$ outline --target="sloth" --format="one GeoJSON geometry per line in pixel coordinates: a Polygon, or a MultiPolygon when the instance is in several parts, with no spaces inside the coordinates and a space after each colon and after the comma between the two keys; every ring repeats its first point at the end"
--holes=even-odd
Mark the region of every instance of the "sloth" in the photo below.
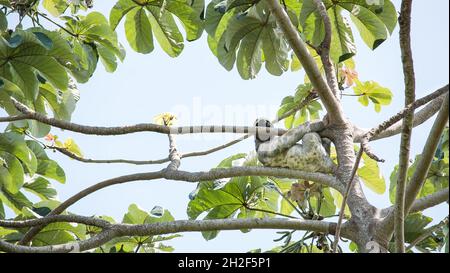
{"type": "MultiPolygon", "coordinates": [[[[335,165],[329,155],[329,149],[330,141],[327,139],[322,139],[317,133],[308,131],[309,126],[301,126],[291,129],[281,136],[277,137],[272,137],[268,134],[263,132],[263,130],[257,130],[255,137],[255,148],[259,160],[265,167],[279,167],[300,170],[310,172],[333,173],[335,170],[335,165]]],[[[258,119],[254,125],[258,127],[274,127],[270,121],[263,119],[258,119]]]]}

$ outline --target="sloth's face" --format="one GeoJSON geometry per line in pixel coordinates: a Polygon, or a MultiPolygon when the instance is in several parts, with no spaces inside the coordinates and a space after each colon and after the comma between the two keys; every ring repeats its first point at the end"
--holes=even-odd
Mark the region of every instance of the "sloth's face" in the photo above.
{"type": "MultiPolygon", "coordinates": [[[[264,142],[269,141],[271,136],[270,135],[267,131],[263,130],[258,130],[255,135],[256,139],[260,141],[260,142],[264,142]]],[[[273,126],[273,125],[269,120],[263,119],[257,119],[255,122],[255,127],[261,127],[272,128],[273,126]]]]}

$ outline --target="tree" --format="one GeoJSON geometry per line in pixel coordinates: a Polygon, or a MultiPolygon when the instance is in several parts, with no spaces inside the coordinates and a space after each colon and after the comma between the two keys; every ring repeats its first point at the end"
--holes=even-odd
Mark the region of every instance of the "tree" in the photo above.
{"type": "MultiPolygon", "coordinates": [[[[109,21],[103,13],[92,11],[93,1],[37,0],[1,0],[0,23],[0,105],[8,115],[0,118],[0,122],[9,123],[0,139],[0,250],[6,252],[58,252],[81,251],[109,252],[172,251],[165,243],[185,231],[200,231],[206,240],[215,238],[221,230],[286,229],[277,240],[285,243],[271,252],[342,252],[341,237],[351,241],[349,249],[362,252],[440,251],[444,246],[448,252],[448,216],[435,226],[426,227],[433,220],[421,211],[448,201],[448,84],[420,99],[415,98],[415,78],[410,36],[412,0],[403,0],[398,14],[391,1],[347,0],[326,1],[316,0],[216,0],[209,2],[193,0],[119,0],[109,13],[109,21]],[[294,95],[283,98],[275,123],[283,120],[286,129],[302,126],[332,140],[333,148],[330,155],[337,165],[336,173],[328,174],[262,166],[253,154],[237,154],[224,159],[217,167],[205,172],[190,172],[178,170],[183,158],[205,156],[235,144],[253,135],[262,128],[247,126],[211,126],[175,127],[171,114],[162,114],[152,123],[113,127],[88,126],[70,122],[79,97],[76,83],[85,83],[92,77],[100,60],[107,71],[114,72],[126,55],[114,29],[124,20],[126,40],[132,49],[143,54],[152,53],[156,41],[168,56],[175,57],[181,53],[187,41],[192,42],[207,34],[209,48],[224,68],[231,71],[235,65],[242,79],[254,79],[264,65],[269,74],[280,76],[289,69],[305,71],[306,77],[294,95]],[[341,96],[355,96],[362,106],[373,104],[377,113],[392,100],[392,92],[374,81],[362,81],[358,79],[353,58],[356,53],[354,28],[371,50],[381,46],[399,23],[403,70],[405,106],[394,116],[372,129],[359,128],[344,115],[341,96]],[[187,207],[189,220],[175,220],[170,212],[158,206],[147,212],[132,204],[120,224],[110,217],[81,216],[69,212],[70,206],[100,189],[129,182],[162,179],[199,183],[187,207]],[[84,134],[117,136],[145,132],[168,135],[170,152],[165,159],[147,161],[118,159],[102,160],[85,158],[73,139],[61,140],[50,132],[53,127],[84,134]],[[62,202],[57,201],[52,183],[66,181],[64,169],[47,155],[47,151],[56,151],[82,163],[167,164],[163,170],[122,176],[94,184],[62,202]],[[401,134],[399,164],[393,167],[389,192],[393,206],[386,208],[376,208],[365,197],[362,184],[379,194],[384,192],[385,182],[377,165],[384,160],[369,145],[371,141],[390,137],[401,134]],[[204,151],[182,154],[177,149],[175,138],[179,134],[226,133],[244,134],[234,141],[204,151]],[[409,165],[412,130],[437,114],[422,153],[409,165]],[[5,205],[15,213],[13,219],[5,220],[5,205]],[[295,231],[305,231],[300,241],[292,236],[295,231]],[[33,203],[31,195],[37,196],[41,201],[33,203]],[[316,127],[309,126],[311,120],[316,120],[316,127]],[[337,222],[331,221],[337,212],[337,222]],[[346,93],[351,87],[355,94],[346,93]]],[[[285,134],[285,129],[270,129],[272,135],[285,134]]]]}

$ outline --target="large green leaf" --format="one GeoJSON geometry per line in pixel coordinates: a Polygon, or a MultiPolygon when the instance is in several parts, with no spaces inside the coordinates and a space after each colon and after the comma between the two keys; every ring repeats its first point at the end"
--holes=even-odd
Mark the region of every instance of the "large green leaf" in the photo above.
{"type": "Polygon", "coordinates": [[[13,155],[7,152],[0,151],[0,188],[4,188],[8,191],[14,194],[18,193],[22,186],[24,181],[24,172],[21,164],[19,160],[13,155]]]}
{"type": "Polygon", "coordinates": [[[117,68],[116,60],[118,59],[122,61],[125,57],[125,52],[118,41],[116,32],[112,29],[104,15],[98,12],[91,12],[85,16],[69,17],[68,16],[62,17],[66,22],[66,28],[72,33],[70,34],[66,33],[67,39],[71,44],[74,49],[74,52],[80,60],[87,73],[83,78],[82,75],[76,74],[83,82],[87,80],[85,76],[90,77],[95,69],[97,61],[97,56],[103,63],[107,71],[112,72],[117,68]],[[96,56],[95,56],[89,51],[94,51],[96,56]]]}
{"type": "Polygon", "coordinates": [[[166,0],[144,1],[119,0],[111,11],[110,16],[111,27],[115,28],[125,16],[125,30],[128,42],[133,49],[140,53],[150,53],[153,49],[153,34],[161,47],[169,56],[174,57],[180,54],[184,46],[183,41],[183,37],[175,21],[174,17],[178,18],[186,31],[186,40],[191,41],[199,39],[203,31],[203,24],[201,18],[203,13],[204,1],[180,0],[166,0]]]}
{"type": "Polygon", "coordinates": [[[385,180],[381,173],[381,171],[376,161],[370,158],[365,154],[363,154],[364,165],[357,170],[358,175],[366,186],[374,192],[378,194],[383,194],[386,190],[386,185],[385,180]]]}
{"type": "Polygon", "coordinates": [[[363,40],[371,49],[375,49],[385,41],[388,37],[388,33],[382,21],[375,15],[364,7],[355,7],[350,11],[351,13],[350,18],[356,26],[363,40]]]}
{"type": "MultiPolygon", "coordinates": [[[[312,101],[301,109],[296,111],[289,116],[284,120],[284,124],[287,129],[297,126],[311,120],[319,119],[319,112],[323,109],[320,103],[316,101],[312,101]]],[[[279,117],[292,110],[297,108],[300,103],[311,93],[313,89],[311,84],[307,83],[308,84],[301,84],[297,87],[296,91],[295,96],[288,96],[283,99],[277,114],[279,117]]]]}
{"type": "Polygon", "coordinates": [[[110,15],[109,19],[110,23],[112,29],[116,29],[116,28],[124,16],[128,13],[133,9],[139,7],[139,5],[135,2],[131,0],[119,0],[110,11],[110,15]]]}
{"type": "Polygon", "coordinates": [[[152,29],[156,39],[161,47],[169,56],[174,57],[178,56],[182,51],[184,47],[183,41],[183,37],[177,26],[175,21],[173,17],[170,13],[165,10],[162,11],[156,7],[149,6],[147,7],[150,23],[153,27],[152,29]]]}
{"type": "Polygon", "coordinates": [[[332,23],[332,44],[330,54],[336,64],[342,62],[352,57],[356,54],[356,47],[353,36],[352,31],[345,17],[342,16],[342,8],[339,6],[334,6],[328,10],[329,16],[332,23]]]}
{"type": "Polygon", "coordinates": [[[0,200],[7,206],[17,214],[19,214],[22,210],[24,207],[31,208],[34,204],[20,191],[14,194],[9,192],[5,189],[0,189],[0,200]]]}
{"type": "MultiPolygon", "coordinates": [[[[204,219],[223,219],[236,217],[239,218],[264,217],[273,217],[278,210],[278,206],[279,194],[271,187],[267,186],[267,177],[245,176],[230,179],[229,181],[212,181],[199,183],[198,187],[194,193],[190,195],[191,199],[188,205],[187,212],[190,219],[197,219],[201,214],[205,213],[204,219]]],[[[237,160],[241,160],[244,156],[243,154],[238,154],[222,161],[219,165],[220,168],[224,168],[231,167],[237,160]]],[[[207,241],[217,237],[218,231],[211,231],[209,232],[202,232],[203,236],[207,241]]],[[[242,164],[246,166],[257,164],[252,158],[247,158],[242,164]]],[[[244,233],[249,230],[243,230],[244,233]]]]}
{"type": "Polygon", "coordinates": [[[43,200],[54,199],[58,196],[56,191],[48,180],[40,176],[34,176],[33,179],[25,183],[23,186],[24,189],[38,196],[43,200]]]}
{"type": "Polygon", "coordinates": [[[9,132],[7,133],[0,134],[0,151],[4,151],[17,157],[23,165],[25,173],[32,175],[37,171],[37,161],[36,157],[32,151],[28,148],[25,141],[24,142],[24,137],[16,133],[9,132]]]}
{"type": "MultiPolygon", "coordinates": [[[[103,248],[111,252],[169,252],[173,251],[173,247],[164,245],[162,242],[182,236],[177,234],[166,236],[142,236],[122,237],[116,238],[106,244],[103,248]]],[[[150,213],[145,211],[134,204],[129,206],[128,211],[124,216],[122,222],[128,224],[148,224],[174,221],[174,219],[170,212],[158,206],[154,207],[150,213]]]]}
{"type": "Polygon", "coordinates": [[[55,17],[60,15],[63,14],[68,7],[69,6],[68,1],[64,0],[44,0],[43,3],[43,7],[46,9],[55,17]]]}
{"type": "Polygon", "coordinates": [[[0,30],[1,32],[6,31],[8,27],[8,23],[5,13],[2,11],[0,11],[0,30]]]}
{"type": "Polygon", "coordinates": [[[49,158],[44,150],[41,145],[34,141],[27,141],[27,146],[32,150],[38,161],[38,165],[36,173],[46,177],[47,178],[53,179],[62,183],[66,181],[65,173],[63,169],[62,169],[57,162],[50,159],[49,158]]]}
{"type": "MultiPolygon", "coordinates": [[[[397,13],[394,6],[390,0],[371,1],[361,0],[338,0],[334,1],[326,0],[324,3],[328,11],[332,24],[333,33],[332,50],[342,49],[342,55],[334,56],[335,60],[342,61],[350,57],[346,54],[354,54],[355,52],[351,30],[348,26],[344,25],[345,19],[341,14],[342,8],[348,11],[353,22],[356,26],[364,42],[372,49],[376,48],[387,39],[388,35],[392,33],[397,23],[397,13]]],[[[305,38],[314,45],[318,47],[325,37],[323,20],[317,11],[316,3],[312,0],[304,0],[302,4],[299,19],[301,29],[305,38]]],[[[335,55],[339,54],[335,51],[335,55]]]]}
{"type": "MultiPolygon", "coordinates": [[[[209,31],[214,34],[214,37],[210,35],[208,40],[213,53],[218,57],[219,61],[227,70],[231,70],[236,62],[239,74],[244,79],[250,79],[255,78],[264,62],[268,72],[274,75],[280,75],[287,70],[289,65],[288,56],[289,49],[286,42],[281,33],[276,28],[276,23],[274,19],[270,14],[264,1],[250,7],[246,12],[240,12],[234,9],[227,13],[217,22],[211,23],[211,27],[209,31]]],[[[244,6],[249,6],[247,2],[244,6]]]]}
{"type": "Polygon", "coordinates": [[[74,112],[77,101],[79,97],[79,93],[77,89],[71,88],[63,92],[57,90],[49,84],[45,84],[40,86],[39,92],[43,99],[45,99],[48,104],[53,112],[54,116],[58,119],[70,121],[73,112],[74,112]]]}
{"type": "Polygon", "coordinates": [[[148,53],[152,52],[154,48],[153,41],[152,29],[147,15],[144,8],[137,8],[128,13],[126,17],[125,26],[125,30],[127,39],[129,43],[133,50],[140,53],[148,53]]]}
{"type": "Polygon", "coordinates": [[[376,82],[372,81],[368,81],[364,82],[356,81],[356,85],[353,89],[355,94],[359,96],[358,100],[363,106],[368,106],[370,100],[374,104],[374,108],[376,112],[381,112],[381,106],[385,106],[390,104],[392,100],[393,95],[390,89],[383,87],[376,82]]]}
{"type": "MultiPolygon", "coordinates": [[[[48,47],[39,39],[35,36],[34,32],[28,31],[17,30],[8,41],[2,37],[0,39],[0,77],[15,84],[21,89],[23,93],[29,100],[37,99],[39,82],[38,75],[48,81],[58,89],[65,90],[68,84],[68,76],[63,66],[55,59],[51,50],[53,43],[48,47]]],[[[41,31],[41,35],[45,35],[41,31]]]]}

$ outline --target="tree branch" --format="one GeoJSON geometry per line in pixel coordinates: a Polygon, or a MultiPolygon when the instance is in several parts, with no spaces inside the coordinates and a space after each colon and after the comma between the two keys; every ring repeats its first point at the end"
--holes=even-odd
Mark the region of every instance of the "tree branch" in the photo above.
{"type": "Polygon", "coordinates": [[[175,135],[186,134],[209,133],[225,133],[250,134],[254,135],[258,131],[260,131],[270,135],[282,135],[287,131],[283,129],[262,127],[238,126],[226,126],[222,125],[218,126],[213,125],[201,126],[172,127],[149,123],[145,123],[127,126],[111,127],[90,126],[73,123],[49,117],[40,113],[34,111],[11,97],[11,100],[17,109],[24,114],[30,119],[62,129],[74,132],[90,135],[100,135],[104,136],[113,135],[122,135],[140,132],[152,132],[164,134],[171,134],[175,135]]]}
{"type": "MultiPolygon", "coordinates": [[[[448,121],[449,109],[449,99],[448,93],[435,121],[425,144],[419,161],[417,164],[416,169],[406,188],[405,203],[405,214],[407,215],[412,208],[417,195],[425,182],[439,142],[444,129],[448,121]]],[[[389,238],[394,227],[393,213],[391,212],[380,224],[382,230],[389,238]]]]}
{"type": "Polygon", "coordinates": [[[440,191],[426,196],[419,199],[415,200],[411,207],[410,212],[411,213],[422,211],[429,208],[433,207],[445,202],[448,202],[449,198],[449,188],[440,191]]]}
{"type": "MultiPolygon", "coordinates": [[[[442,95],[435,99],[430,102],[422,109],[416,113],[414,115],[413,127],[419,126],[428,120],[436,114],[439,110],[446,96],[442,95]]],[[[402,126],[402,122],[397,122],[382,132],[378,135],[372,138],[372,141],[390,137],[401,133],[402,126]]]]}
{"type": "Polygon", "coordinates": [[[63,222],[77,223],[82,224],[104,228],[108,228],[112,225],[108,221],[98,218],[90,217],[75,215],[52,215],[54,216],[49,216],[42,218],[33,219],[25,220],[0,220],[0,227],[9,228],[23,228],[43,225],[47,225],[52,223],[63,222]]]}
{"type": "Polygon", "coordinates": [[[0,122],[8,122],[19,121],[23,120],[30,119],[31,115],[20,114],[22,115],[18,115],[6,117],[0,117],[0,122]]]}
{"type": "Polygon", "coordinates": [[[335,230],[335,224],[329,222],[313,220],[298,220],[274,218],[252,218],[250,219],[228,219],[206,220],[183,220],[140,225],[116,224],[112,224],[97,235],[84,241],[70,243],[62,245],[38,247],[21,246],[13,244],[0,240],[0,250],[7,252],[43,253],[54,252],[79,252],[89,250],[101,246],[116,237],[125,236],[151,236],[184,232],[195,232],[204,231],[227,230],[256,229],[275,229],[298,230],[309,230],[327,234],[334,234],[335,230]]]}
{"type": "MultiPolygon", "coordinates": [[[[336,178],[326,174],[316,173],[312,173],[295,170],[279,168],[255,167],[235,167],[223,169],[218,168],[205,172],[190,172],[175,170],[165,169],[157,172],[141,173],[134,174],[118,177],[100,182],[85,189],[74,195],[62,203],[56,208],[48,214],[48,216],[60,214],[70,206],[90,194],[107,187],[120,184],[137,181],[145,181],[159,179],[163,179],[179,181],[192,182],[211,181],[219,179],[246,176],[272,176],[308,180],[332,187],[341,192],[344,190],[342,184],[338,182],[336,178]]],[[[28,231],[19,243],[24,244],[29,243],[34,236],[43,228],[43,226],[34,227],[28,231]]]]}
{"type": "MultiPolygon", "coordinates": [[[[170,162],[169,156],[162,159],[154,160],[137,160],[115,159],[92,159],[81,157],[73,153],[66,149],[61,147],[51,146],[46,146],[47,148],[55,150],[73,159],[84,163],[103,164],[116,164],[114,163],[123,164],[146,165],[161,164],[165,163],[170,162]]],[[[187,154],[179,154],[182,160],[184,158],[204,156],[224,149],[232,146],[250,137],[251,135],[247,134],[234,140],[216,147],[204,151],[185,153],[187,154]]],[[[306,106],[312,101],[318,98],[317,93],[311,92],[305,99],[294,108],[288,111],[282,115],[273,120],[272,123],[276,123],[294,114],[306,106]]],[[[28,119],[31,117],[28,115],[17,116],[14,120],[19,120],[28,119]]],[[[0,118],[0,122],[4,119],[5,122],[10,121],[11,116],[5,118],[0,118]]],[[[322,129],[322,125],[315,128],[318,130],[322,129]]]]}
{"type": "Polygon", "coordinates": [[[395,115],[391,117],[387,120],[375,127],[364,133],[361,132],[364,130],[359,129],[353,130],[356,131],[354,137],[354,142],[361,143],[368,140],[369,141],[380,139],[379,135],[387,129],[391,127],[392,125],[396,124],[404,118],[407,113],[409,113],[435,99],[444,95],[444,94],[448,94],[449,89],[449,85],[447,85],[426,96],[416,100],[415,102],[409,105],[395,115]]]}
{"type": "MultiPolygon", "coordinates": [[[[432,207],[436,206],[448,201],[449,199],[449,188],[445,188],[445,189],[439,191],[421,198],[414,201],[413,205],[412,205],[410,210],[409,213],[413,213],[425,210],[432,207]]],[[[393,212],[394,208],[394,205],[383,209],[381,214],[384,215],[388,215],[393,212]]]]}
{"type": "Polygon", "coordinates": [[[291,22],[289,17],[280,4],[278,0],[267,0],[268,5],[278,24],[285,36],[294,52],[303,66],[307,75],[311,81],[317,92],[328,113],[331,123],[345,124],[346,120],[338,100],[334,95],[326,82],[323,78],[315,61],[310,54],[305,44],[301,39],[297,30],[291,22]]]}
{"type": "Polygon", "coordinates": [[[425,144],[419,161],[416,167],[416,169],[408,185],[406,190],[405,205],[406,211],[409,211],[418,193],[422,187],[426,180],[427,175],[435,154],[436,150],[445,127],[448,122],[449,116],[449,96],[448,93],[439,113],[435,121],[425,144]]]}
{"type": "Polygon", "coordinates": [[[47,146],[47,148],[55,150],[75,160],[85,163],[107,164],[121,163],[125,164],[142,165],[163,164],[164,163],[171,162],[170,161],[169,157],[163,159],[155,160],[141,160],[143,161],[137,160],[115,159],[106,159],[104,160],[92,159],[81,157],[71,152],[65,148],[58,147],[54,146],[47,146]]]}
{"type": "MultiPolygon", "coordinates": [[[[395,249],[397,253],[405,253],[405,237],[404,232],[405,210],[405,196],[407,173],[409,165],[411,138],[414,115],[414,111],[406,114],[403,120],[399,158],[399,164],[394,211],[395,249]]],[[[402,58],[403,70],[405,86],[405,107],[406,107],[415,101],[415,76],[411,45],[411,39],[410,35],[411,31],[411,22],[412,0],[402,0],[399,22],[400,30],[400,46],[402,58]]]]}
{"type": "Polygon", "coordinates": [[[178,170],[181,164],[181,156],[178,152],[177,147],[176,149],[175,137],[171,134],[168,135],[169,141],[169,155],[170,163],[167,168],[167,170],[173,171],[178,170]]]}
{"type": "Polygon", "coordinates": [[[318,53],[321,58],[326,76],[328,85],[331,90],[336,98],[339,98],[338,93],[339,95],[339,90],[338,81],[336,76],[336,72],[333,64],[330,58],[330,52],[332,37],[332,25],[325,6],[322,0],[313,0],[316,6],[319,14],[321,16],[324,23],[325,33],[324,39],[319,48],[318,53]]]}

